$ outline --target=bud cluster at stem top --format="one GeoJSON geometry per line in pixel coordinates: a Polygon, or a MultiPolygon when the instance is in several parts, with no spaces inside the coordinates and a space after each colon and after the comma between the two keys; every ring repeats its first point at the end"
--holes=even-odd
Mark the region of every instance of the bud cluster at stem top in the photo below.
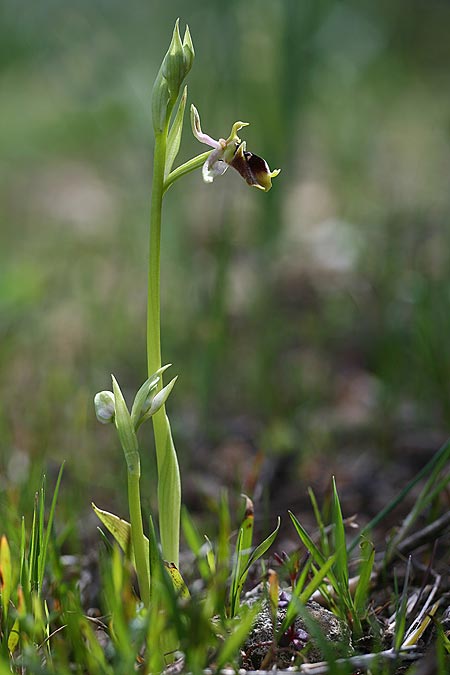
{"type": "Polygon", "coordinates": [[[152,106],[153,124],[155,133],[161,133],[167,125],[172,111],[181,89],[182,84],[192,66],[194,57],[194,49],[188,26],[186,26],[184,37],[182,42],[179,30],[179,21],[177,19],[169,48],[163,60],[154,84],[152,96],[152,106]]]}

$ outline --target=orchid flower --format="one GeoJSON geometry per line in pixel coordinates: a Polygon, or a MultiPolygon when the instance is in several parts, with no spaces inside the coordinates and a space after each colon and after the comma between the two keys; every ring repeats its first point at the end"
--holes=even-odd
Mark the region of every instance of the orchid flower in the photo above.
{"type": "Polygon", "coordinates": [[[223,174],[230,165],[238,171],[248,184],[266,192],[272,188],[272,179],[280,173],[279,169],[271,171],[266,161],[260,157],[246,150],[246,143],[238,137],[237,132],[242,128],[249,125],[248,123],[239,121],[234,123],[228,138],[216,140],[202,131],[199,114],[195,106],[191,104],[191,120],[193,133],[197,140],[213,148],[203,165],[202,172],[203,180],[208,183],[212,183],[215,177],[223,174]]]}

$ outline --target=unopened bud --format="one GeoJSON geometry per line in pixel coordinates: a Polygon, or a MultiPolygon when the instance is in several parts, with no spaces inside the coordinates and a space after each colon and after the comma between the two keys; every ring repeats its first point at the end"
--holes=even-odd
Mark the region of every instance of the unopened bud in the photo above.
{"type": "Polygon", "coordinates": [[[188,25],[186,27],[185,32],[183,40],[183,49],[185,65],[185,77],[192,67],[195,55],[194,47],[188,25]]]}
{"type": "Polygon", "coordinates": [[[114,394],[110,391],[101,391],[95,395],[94,400],[95,413],[99,422],[103,424],[108,424],[114,422],[115,414],[115,399],[114,394]]]}
{"type": "Polygon", "coordinates": [[[177,19],[169,48],[164,58],[153,88],[152,99],[152,106],[153,120],[155,131],[161,132],[167,124],[176,101],[180,93],[183,82],[192,66],[194,55],[194,48],[188,27],[186,27],[185,34],[182,43],[179,28],[179,21],[177,19]]]}
{"type": "Polygon", "coordinates": [[[179,376],[175,376],[165,387],[158,391],[155,387],[150,391],[148,396],[142,409],[142,415],[140,419],[140,423],[144,422],[155,414],[166,402],[179,376]]]}

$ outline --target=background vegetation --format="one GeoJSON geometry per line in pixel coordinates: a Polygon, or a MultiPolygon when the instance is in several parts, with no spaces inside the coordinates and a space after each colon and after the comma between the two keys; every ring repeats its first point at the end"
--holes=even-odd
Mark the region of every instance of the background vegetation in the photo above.
{"type": "MultiPolygon", "coordinates": [[[[2,0],[0,30],[1,87],[0,162],[0,509],[30,510],[30,489],[36,489],[41,471],[54,472],[67,460],[58,514],[88,514],[90,501],[119,512],[126,504],[123,457],[111,434],[94,421],[93,393],[109,386],[111,371],[131,393],[145,380],[146,258],[152,149],[150,109],[151,86],[177,15],[191,27],[197,56],[189,80],[189,100],[198,106],[206,132],[225,137],[236,118],[252,122],[245,135],[249,148],[283,170],[268,196],[250,189],[232,172],[208,187],[197,173],[174,187],[166,206],[163,239],[163,358],[180,377],[170,401],[171,418],[184,475],[185,496],[191,507],[203,508],[198,493],[215,494],[218,483],[236,489],[251,483],[259,461],[273,470],[289,466],[289,506],[295,511],[300,486],[331,476],[327,458],[317,470],[317,457],[341,458],[341,482],[361,456],[361,475],[370,483],[374,461],[423,464],[444,437],[450,421],[450,209],[449,188],[450,80],[449,5],[446,1],[291,0],[110,1],[2,0]]],[[[187,132],[179,158],[183,160],[202,150],[187,132]]],[[[145,463],[152,468],[150,435],[145,463]]],[[[155,504],[147,482],[148,507],[155,504]]]]}

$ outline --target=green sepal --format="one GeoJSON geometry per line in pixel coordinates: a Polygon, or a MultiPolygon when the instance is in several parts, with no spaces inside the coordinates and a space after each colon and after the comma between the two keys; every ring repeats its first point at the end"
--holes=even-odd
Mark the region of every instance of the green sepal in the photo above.
{"type": "Polygon", "coordinates": [[[186,85],[178,105],[177,111],[173,120],[168,136],[166,153],[165,174],[166,179],[171,170],[174,162],[179,151],[181,140],[184,115],[187,98],[187,87],[186,85]]]}
{"type": "Polygon", "coordinates": [[[124,398],[117,381],[112,374],[113,391],[115,400],[115,423],[118,433],[120,441],[126,460],[128,473],[140,475],[140,464],[138,444],[134,426],[124,398]]]}

